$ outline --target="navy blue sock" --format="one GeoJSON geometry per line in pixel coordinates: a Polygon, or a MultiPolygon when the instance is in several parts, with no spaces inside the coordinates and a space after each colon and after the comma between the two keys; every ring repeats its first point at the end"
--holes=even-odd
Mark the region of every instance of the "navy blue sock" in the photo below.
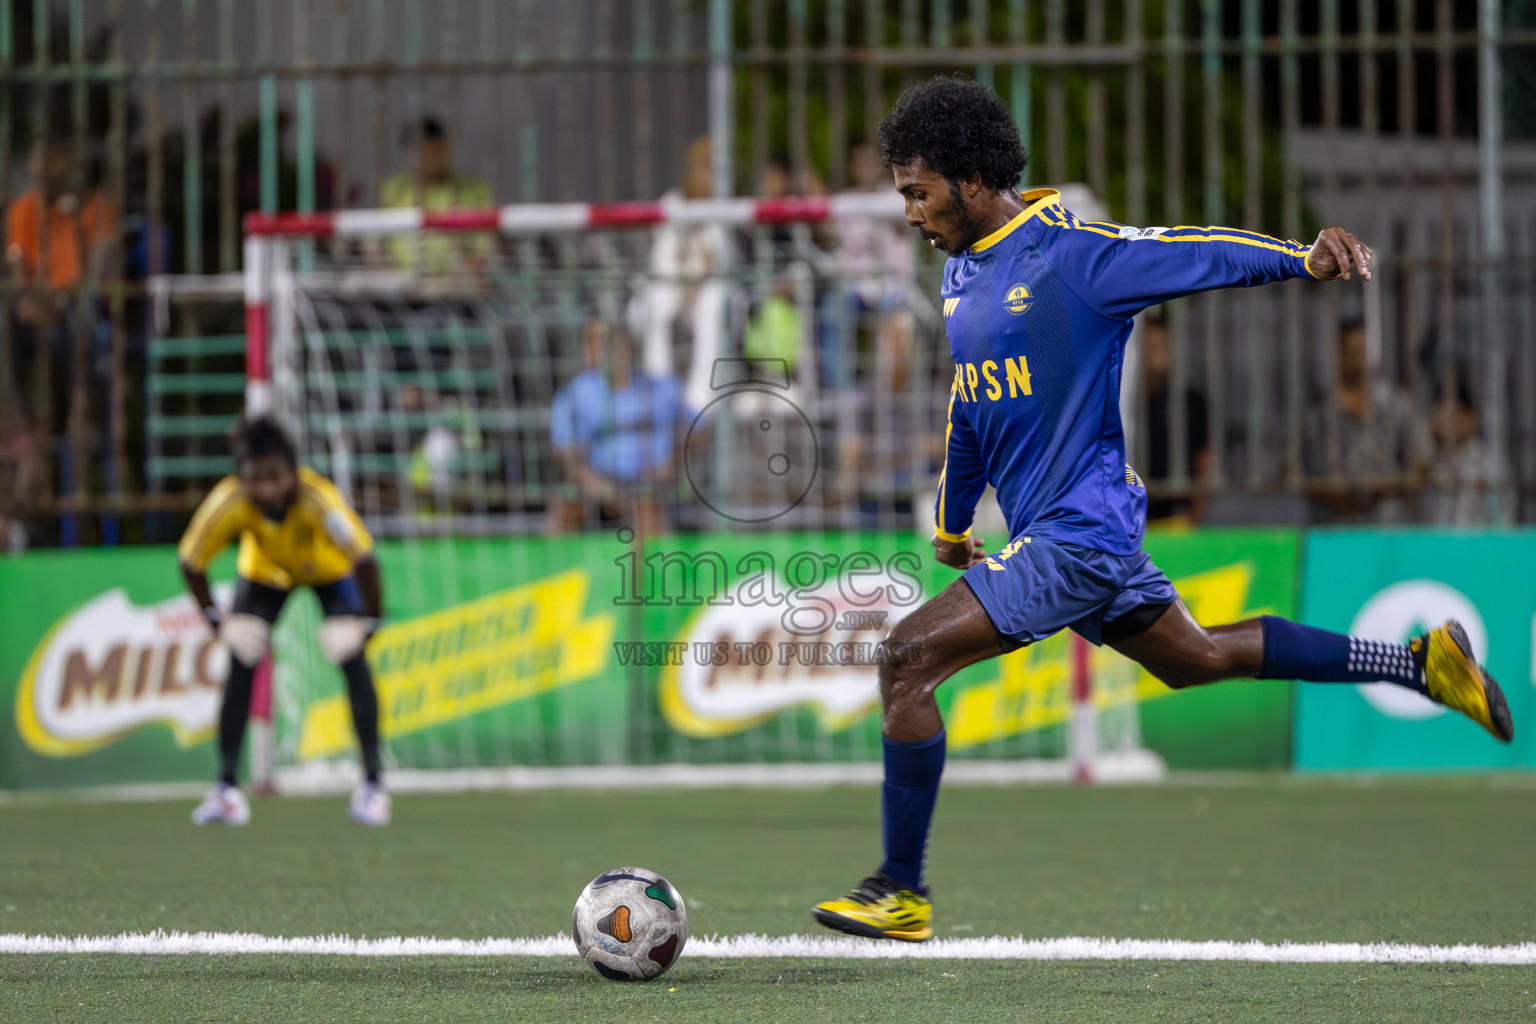
{"type": "Polygon", "coordinates": [[[1263,616],[1264,656],[1260,678],[1291,679],[1313,682],[1360,683],[1386,681],[1423,693],[1427,693],[1427,686],[1408,646],[1384,641],[1369,640],[1319,629],[1273,616],[1263,616]]]}
{"type": "Polygon", "coordinates": [[[923,871],[929,830],[945,760],[947,734],[942,730],[930,739],[914,742],[902,742],[884,738],[884,780],[882,801],[885,861],[879,870],[897,881],[919,892],[927,892],[923,882],[923,871]]]}

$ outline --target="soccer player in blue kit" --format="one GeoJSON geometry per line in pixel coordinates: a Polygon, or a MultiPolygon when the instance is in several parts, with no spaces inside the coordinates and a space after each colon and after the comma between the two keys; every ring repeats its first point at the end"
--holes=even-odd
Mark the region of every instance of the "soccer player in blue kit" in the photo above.
{"type": "Polygon", "coordinates": [[[1118,404],[1124,349],[1136,312],[1192,292],[1285,280],[1371,279],[1372,253],[1341,227],[1327,228],[1310,246],[1224,226],[1135,227],[1079,220],[1052,189],[1015,190],[1027,160],[1009,110],[989,88],[968,79],[942,76],[908,89],[880,125],[880,147],[906,205],[906,219],[930,244],[950,254],[942,284],[943,317],[955,367],[932,540],[938,560],[965,574],[892,628],[880,672],[885,773],[882,795],[884,863],[845,897],[817,904],[812,914],[827,927],[858,935],[914,941],[932,938],[932,908],[922,876],[929,829],[945,757],[945,727],[933,693],[955,671],[1070,628],[1095,644],[1107,644],[1175,689],[1244,677],[1347,683],[1386,681],[1417,691],[1470,717],[1500,740],[1512,740],[1513,725],[1502,691],[1474,659],[1464,629],[1453,620],[1402,645],[1345,636],[1271,616],[1207,629],[1193,619],[1166,577],[1141,550],[1147,498],[1140,478],[1126,462],[1118,404]],[[991,555],[970,531],[974,508],[989,481],[1007,518],[1010,541],[991,555]]]}

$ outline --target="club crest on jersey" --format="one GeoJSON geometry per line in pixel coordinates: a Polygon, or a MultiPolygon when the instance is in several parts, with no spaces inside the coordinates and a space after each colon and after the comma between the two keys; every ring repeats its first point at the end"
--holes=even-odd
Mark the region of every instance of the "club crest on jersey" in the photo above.
{"type": "Polygon", "coordinates": [[[1031,305],[1031,295],[1026,285],[1020,283],[1010,287],[1005,295],[1004,308],[1010,313],[1016,315],[1024,313],[1031,305]]]}

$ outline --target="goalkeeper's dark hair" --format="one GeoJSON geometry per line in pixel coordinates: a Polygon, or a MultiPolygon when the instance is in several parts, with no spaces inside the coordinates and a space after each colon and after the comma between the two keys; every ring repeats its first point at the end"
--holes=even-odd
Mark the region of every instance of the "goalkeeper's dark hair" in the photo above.
{"type": "Polygon", "coordinates": [[[291,467],[297,468],[297,452],[296,445],[287,431],[275,417],[262,415],[243,418],[236,424],[231,433],[231,440],[237,466],[248,461],[274,455],[282,457],[291,467]]]}
{"type": "Polygon", "coordinates": [[[1016,187],[1029,160],[1010,110],[989,87],[961,75],[940,75],[907,89],[879,125],[878,134],[884,162],[888,168],[908,164],[920,156],[934,171],[954,181],[976,172],[984,183],[1001,190],[1016,187]]]}

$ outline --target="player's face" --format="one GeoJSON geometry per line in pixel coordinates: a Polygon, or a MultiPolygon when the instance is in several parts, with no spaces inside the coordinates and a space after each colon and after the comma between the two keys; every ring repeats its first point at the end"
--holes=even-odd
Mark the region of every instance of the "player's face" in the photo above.
{"type": "Polygon", "coordinates": [[[267,455],[245,460],[239,467],[239,474],[246,494],[262,513],[270,519],[281,522],[297,494],[298,479],[295,469],[281,455],[267,455]]]}
{"type": "Polygon", "coordinates": [[[892,167],[896,187],[906,201],[906,223],[916,228],[932,247],[953,254],[967,247],[976,237],[972,217],[955,182],[934,170],[919,156],[911,163],[892,167]]]}

